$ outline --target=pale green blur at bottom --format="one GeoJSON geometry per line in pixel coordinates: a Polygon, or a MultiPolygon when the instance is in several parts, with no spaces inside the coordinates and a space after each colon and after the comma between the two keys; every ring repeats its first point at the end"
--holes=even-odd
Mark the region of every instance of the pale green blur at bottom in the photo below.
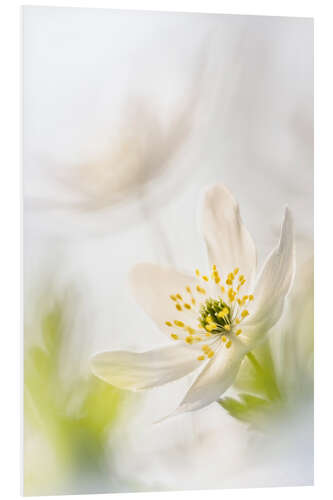
{"type": "Polygon", "coordinates": [[[117,389],[92,376],[78,379],[68,387],[61,377],[61,349],[64,341],[62,304],[59,304],[42,316],[42,345],[31,345],[26,349],[24,376],[24,495],[101,492],[118,490],[121,486],[112,484],[112,472],[110,468],[110,450],[106,445],[114,428],[126,419],[123,408],[129,397],[128,393],[117,389]]]}

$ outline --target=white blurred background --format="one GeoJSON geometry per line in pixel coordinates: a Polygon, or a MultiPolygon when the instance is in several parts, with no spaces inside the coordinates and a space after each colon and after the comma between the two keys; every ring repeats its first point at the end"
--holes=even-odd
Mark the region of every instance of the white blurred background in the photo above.
{"type": "MultiPolygon", "coordinates": [[[[260,263],[276,242],[285,204],[291,208],[295,223],[298,270],[307,265],[313,255],[313,27],[311,19],[195,14],[182,14],[85,9],[25,7],[24,12],[24,228],[25,346],[41,341],[38,325],[42,300],[52,302],[55,297],[66,298],[70,305],[66,310],[66,340],[61,356],[61,379],[69,386],[79,377],[88,377],[88,358],[96,351],[117,348],[144,350],[166,341],[134,302],[127,288],[127,272],[137,261],[154,261],[190,271],[207,263],[198,224],[198,205],[203,186],[222,181],[234,194],[240,204],[242,216],[256,241],[260,263]]],[[[188,378],[144,394],[130,419],[113,433],[111,445],[115,451],[109,461],[115,490],[206,488],[310,484],[312,480],[312,407],[296,409],[290,427],[284,423],[269,448],[217,405],[155,426],[151,423],[176,408],[189,382],[188,378]]],[[[310,279],[306,273],[300,288],[307,288],[310,279]]],[[[93,491],[103,490],[94,483],[93,491]]]]}

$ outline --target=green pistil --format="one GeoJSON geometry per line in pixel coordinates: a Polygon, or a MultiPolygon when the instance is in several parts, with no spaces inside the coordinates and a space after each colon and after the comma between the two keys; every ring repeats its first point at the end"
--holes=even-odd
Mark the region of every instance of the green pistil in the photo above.
{"type": "MultiPolygon", "coordinates": [[[[202,327],[206,329],[207,325],[212,322],[222,328],[226,325],[230,324],[231,320],[230,315],[230,309],[225,302],[221,299],[215,299],[209,298],[201,306],[200,311],[199,322],[202,327]],[[223,310],[226,314],[222,316],[223,310]]],[[[212,333],[216,332],[216,330],[213,330],[212,333]]]]}

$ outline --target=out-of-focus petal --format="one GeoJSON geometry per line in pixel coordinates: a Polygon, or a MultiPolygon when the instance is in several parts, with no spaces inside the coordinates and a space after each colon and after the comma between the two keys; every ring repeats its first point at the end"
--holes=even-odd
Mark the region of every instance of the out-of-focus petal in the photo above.
{"type": "Polygon", "coordinates": [[[198,355],[197,351],[178,344],[175,344],[141,353],[137,353],[126,351],[118,351],[102,352],[95,355],[91,358],[91,370],[98,377],[110,384],[123,389],[137,391],[159,386],[182,377],[191,372],[200,366],[200,361],[196,360],[198,355]]]}
{"type": "Polygon", "coordinates": [[[203,219],[203,232],[206,242],[209,259],[211,264],[216,264],[221,272],[225,276],[236,268],[240,268],[240,273],[244,275],[247,281],[245,288],[250,288],[255,276],[256,270],[256,251],[254,243],[250,234],[242,222],[239,211],[238,205],[232,195],[224,185],[220,184],[213,187],[206,191],[204,200],[203,219]]]}
{"type": "Polygon", "coordinates": [[[181,273],[171,268],[156,265],[148,263],[142,263],[137,265],[131,270],[129,278],[132,291],[137,302],[154,321],[163,332],[170,334],[172,330],[166,325],[166,321],[172,322],[175,320],[182,321],[188,325],[195,321],[195,316],[185,309],[181,312],[176,309],[175,302],[170,299],[170,295],[179,293],[184,297],[186,285],[194,288],[197,279],[181,273]]]}

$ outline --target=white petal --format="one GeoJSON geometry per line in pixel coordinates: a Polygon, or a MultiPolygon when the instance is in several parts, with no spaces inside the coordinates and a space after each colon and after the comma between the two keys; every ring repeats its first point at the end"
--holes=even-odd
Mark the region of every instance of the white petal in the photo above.
{"type": "Polygon", "coordinates": [[[209,259],[211,264],[216,264],[224,276],[231,272],[237,267],[247,280],[246,287],[250,287],[256,272],[256,250],[251,236],[241,220],[238,204],[225,186],[221,184],[211,188],[206,192],[204,200],[203,223],[203,231],[206,242],[209,259]]]}
{"type": "Polygon", "coordinates": [[[163,267],[148,263],[142,263],[135,266],[130,273],[130,282],[131,288],[136,300],[145,311],[165,333],[169,334],[173,331],[164,322],[169,321],[180,320],[187,324],[195,321],[196,317],[193,313],[185,311],[181,312],[177,311],[175,304],[170,298],[170,294],[180,293],[184,299],[186,296],[186,286],[194,287],[197,279],[178,272],[172,268],[163,267]]]}
{"type": "Polygon", "coordinates": [[[96,376],[113,385],[120,388],[135,391],[146,389],[161,385],[184,376],[199,367],[201,362],[196,359],[198,355],[197,351],[175,343],[175,344],[142,353],[138,353],[126,351],[114,351],[98,353],[91,358],[91,370],[96,376]]]}
{"type": "Polygon", "coordinates": [[[288,208],[286,208],[282,226],[279,244],[271,253],[264,264],[255,286],[254,293],[253,310],[248,318],[243,324],[246,331],[246,336],[253,341],[255,341],[264,336],[267,332],[278,320],[282,313],[286,297],[292,285],[295,271],[295,254],[293,232],[293,226],[291,214],[288,208]]]}
{"type": "Polygon", "coordinates": [[[232,384],[237,374],[244,356],[247,350],[239,340],[235,339],[232,345],[228,350],[223,344],[204,368],[192,385],[178,408],[169,416],[174,416],[184,412],[194,411],[204,407],[217,400],[232,384]]]}

